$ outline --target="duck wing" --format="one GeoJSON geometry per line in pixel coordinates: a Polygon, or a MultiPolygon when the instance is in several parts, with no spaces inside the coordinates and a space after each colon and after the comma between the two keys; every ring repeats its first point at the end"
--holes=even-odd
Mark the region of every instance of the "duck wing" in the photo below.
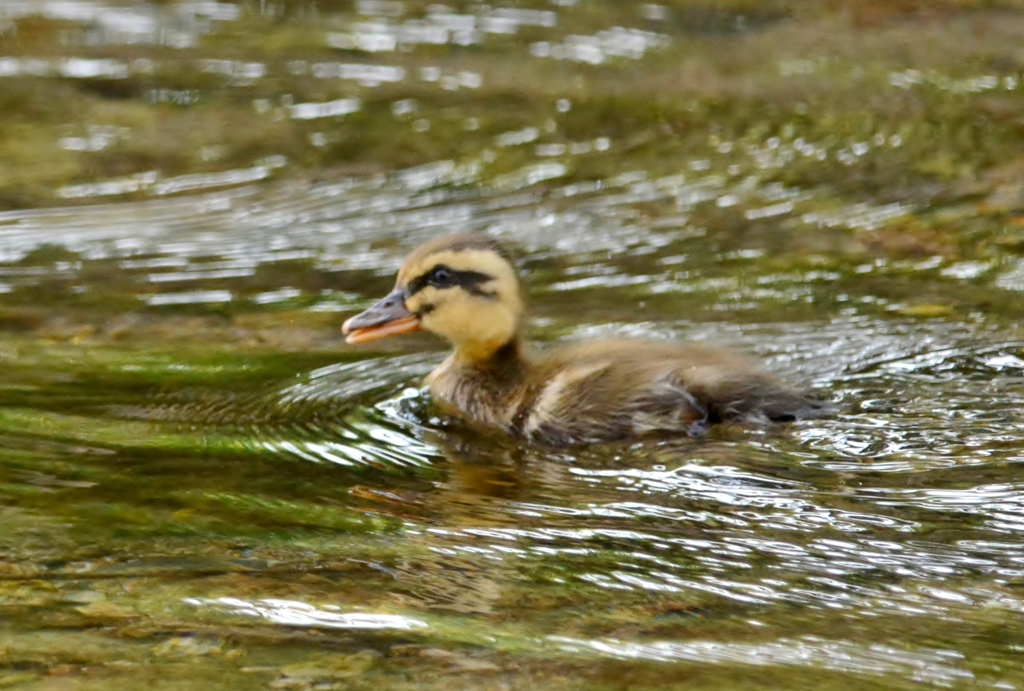
{"type": "Polygon", "coordinates": [[[709,423],[728,421],[790,421],[825,416],[835,411],[829,404],[810,398],[764,371],[744,356],[719,349],[639,341],[601,341],[560,348],[548,355],[538,368],[537,380],[515,420],[524,436],[562,444],[583,441],[603,441],[633,437],[655,432],[678,432],[690,435],[701,434],[709,423]]]}

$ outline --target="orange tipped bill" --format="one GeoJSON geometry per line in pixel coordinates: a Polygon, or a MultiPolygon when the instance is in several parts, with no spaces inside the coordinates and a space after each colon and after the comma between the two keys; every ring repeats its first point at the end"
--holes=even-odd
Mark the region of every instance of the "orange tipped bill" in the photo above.
{"type": "Polygon", "coordinates": [[[410,316],[376,326],[350,329],[347,321],[343,327],[343,332],[346,336],[346,342],[350,344],[359,344],[395,335],[413,332],[420,329],[419,319],[415,315],[410,316]]]}
{"type": "Polygon", "coordinates": [[[397,289],[361,313],[349,319],[342,325],[342,332],[347,336],[346,342],[352,344],[363,343],[395,335],[412,332],[420,329],[420,319],[405,308],[403,291],[397,289]]]}

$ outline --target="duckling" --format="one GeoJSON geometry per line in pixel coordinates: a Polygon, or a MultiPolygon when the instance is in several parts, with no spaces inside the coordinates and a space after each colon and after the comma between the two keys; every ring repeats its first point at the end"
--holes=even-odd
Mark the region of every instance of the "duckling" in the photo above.
{"type": "Polygon", "coordinates": [[[483,234],[458,234],[438,238],[417,248],[401,265],[394,290],[365,311],[347,320],[342,327],[348,343],[357,344],[423,329],[443,337],[453,346],[453,353],[425,379],[433,400],[446,412],[477,426],[500,430],[528,440],[556,445],[632,439],[655,433],[699,435],[710,423],[726,421],[788,421],[828,415],[832,408],[785,385],[742,356],[707,346],[620,339],[569,344],[538,354],[525,341],[525,308],[520,282],[511,254],[496,240],[483,234]]]}

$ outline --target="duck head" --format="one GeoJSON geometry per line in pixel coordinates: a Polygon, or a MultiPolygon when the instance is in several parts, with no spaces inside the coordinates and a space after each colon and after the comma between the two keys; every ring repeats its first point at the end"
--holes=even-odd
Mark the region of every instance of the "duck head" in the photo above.
{"type": "Polygon", "coordinates": [[[510,255],[497,241],[487,235],[467,234],[441,237],[419,247],[404,262],[399,272],[394,290],[362,313],[347,320],[341,328],[349,343],[356,344],[423,329],[443,337],[455,347],[456,355],[472,360],[484,360],[509,343],[519,338],[523,323],[524,309],[518,277],[510,255]]]}

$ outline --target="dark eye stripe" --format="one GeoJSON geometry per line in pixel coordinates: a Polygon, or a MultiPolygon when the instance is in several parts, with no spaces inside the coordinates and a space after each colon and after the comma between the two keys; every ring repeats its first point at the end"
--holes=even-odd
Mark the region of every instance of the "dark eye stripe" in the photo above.
{"type": "MultiPolygon", "coordinates": [[[[483,290],[480,286],[492,280],[493,277],[483,272],[451,270],[452,277],[449,287],[461,287],[473,295],[493,299],[497,297],[495,292],[483,290]]],[[[408,282],[405,291],[407,299],[429,285],[430,278],[436,267],[432,268],[408,282]]]]}

